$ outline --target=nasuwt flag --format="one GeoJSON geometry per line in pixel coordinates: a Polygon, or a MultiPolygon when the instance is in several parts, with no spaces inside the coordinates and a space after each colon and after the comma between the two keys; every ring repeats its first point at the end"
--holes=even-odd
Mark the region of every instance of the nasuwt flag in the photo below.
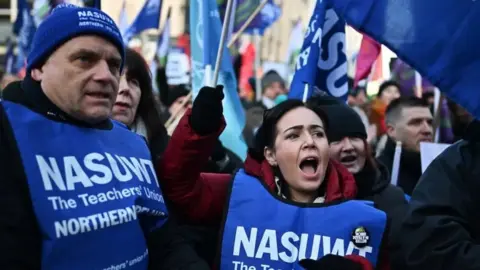
{"type": "Polygon", "coordinates": [[[159,26],[159,24],[162,0],[147,0],[139,13],[133,22],[129,27],[123,34],[124,43],[128,43],[132,37],[139,34],[145,30],[150,29],[157,29],[159,26]]]}
{"type": "MultiPolygon", "coordinates": [[[[217,3],[213,0],[193,0],[190,4],[190,21],[195,23],[190,24],[191,41],[192,57],[191,56],[193,74],[192,79],[192,85],[193,97],[195,98],[200,90],[204,85],[205,65],[208,64],[214,68],[217,53],[220,42],[222,27],[218,10],[217,3]]],[[[224,114],[227,125],[225,131],[221,134],[220,139],[224,146],[232,151],[237,155],[244,160],[246,157],[247,147],[242,136],[242,132],[245,125],[245,117],[243,108],[241,104],[237,90],[237,85],[229,50],[225,47],[223,50],[223,58],[222,58],[218,84],[224,86],[224,91],[225,97],[223,101],[224,114]]]]}
{"type": "Polygon", "coordinates": [[[345,42],[345,23],[336,13],[325,0],[318,0],[306,31],[302,49],[297,59],[294,76],[290,87],[289,98],[302,99],[306,83],[308,86],[308,93],[307,97],[314,95],[330,95],[346,101],[348,91],[347,60],[345,42]]]}
{"type": "Polygon", "coordinates": [[[480,91],[478,91],[478,75],[480,71],[480,51],[475,48],[480,47],[480,33],[476,27],[480,22],[480,1],[436,0],[336,0],[331,2],[336,10],[351,26],[384,44],[394,52],[403,60],[408,63],[453,100],[465,108],[476,117],[480,117],[480,91]]]}

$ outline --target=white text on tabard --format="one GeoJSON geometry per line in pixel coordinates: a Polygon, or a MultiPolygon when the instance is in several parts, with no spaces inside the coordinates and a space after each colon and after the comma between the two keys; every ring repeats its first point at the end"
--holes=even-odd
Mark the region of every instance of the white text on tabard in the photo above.
{"type": "Polygon", "coordinates": [[[360,256],[364,257],[373,252],[373,248],[369,246],[362,248],[358,248],[349,240],[322,235],[302,233],[300,236],[293,232],[287,232],[281,233],[271,229],[261,231],[257,228],[251,228],[248,233],[243,226],[238,226],[236,230],[233,251],[233,256],[243,256],[262,260],[277,261],[282,261],[286,263],[292,263],[307,258],[315,260],[328,254],[331,254],[343,256],[353,254],[355,249],[360,256]]]}
{"type": "Polygon", "coordinates": [[[136,176],[140,182],[155,183],[158,188],[158,183],[153,165],[150,160],[132,157],[125,157],[106,153],[102,154],[93,152],[85,155],[83,159],[78,159],[74,156],[67,156],[59,158],[51,157],[45,157],[41,155],[36,155],[36,159],[46,192],[55,189],[62,191],[75,190],[78,186],[86,188],[92,187],[96,185],[103,185],[108,184],[113,180],[124,182],[131,181],[136,176]]]}

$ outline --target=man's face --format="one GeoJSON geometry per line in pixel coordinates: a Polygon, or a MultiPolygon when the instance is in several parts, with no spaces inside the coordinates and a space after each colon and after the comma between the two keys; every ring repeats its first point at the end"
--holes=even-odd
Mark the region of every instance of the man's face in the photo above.
{"type": "Polygon", "coordinates": [[[411,107],[409,108],[403,108],[399,118],[395,123],[388,125],[388,135],[396,141],[401,141],[404,148],[416,152],[420,152],[420,142],[432,142],[433,138],[432,117],[430,110],[425,107],[411,107]]]}
{"type": "Polygon", "coordinates": [[[42,89],[50,100],[63,111],[75,118],[90,123],[97,123],[107,119],[111,115],[113,106],[115,102],[119,86],[121,60],[121,55],[117,48],[110,42],[97,36],[81,36],[72,39],[62,45],[50,56],[42,67],[32,70],[31,74],[33,79],[41,82],[42,89]]]}
{"type": "Polygon", "coordinates": [[[285,89],[281,83],[279,82],[273,82],[271,85],[266,88],[264,92],[264,96],[270,99],[274,100],[278,96],[285,93],[285,89]]]}

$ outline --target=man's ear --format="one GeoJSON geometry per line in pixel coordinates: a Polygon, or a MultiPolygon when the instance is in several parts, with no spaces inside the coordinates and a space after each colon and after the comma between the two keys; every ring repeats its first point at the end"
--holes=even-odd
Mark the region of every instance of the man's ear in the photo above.
{"type": "Polygon", "coordinates": [[[272,148],[265,147],[264,150],[264,156],[268,163],[272,166],[277,166],[277,162],[275,153],[272,148]]]}
{"type": "Polygon", "coordinates": [[[36,81],[41,81],[43,78],[43,71],[41,69],[35,68],[37,69],[32,69],[30,73],[32,79],[34,79],[36,81]]]}
{"type": "Polygon", "coordinates": [[[391,124],[388,124],[387,122],[387,135],[391,138],[395,139],[396,137],[396,131],[395,127],[391,124]]]}

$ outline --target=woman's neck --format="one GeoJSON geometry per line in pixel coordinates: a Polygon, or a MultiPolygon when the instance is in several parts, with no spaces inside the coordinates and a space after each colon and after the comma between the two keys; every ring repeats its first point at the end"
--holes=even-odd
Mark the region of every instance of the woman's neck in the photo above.
{"type": "Polygon", "coordinates": [[[295,202],[304,203],[313,203],[318,196],[318,194],[317,192],[309,193],[301,192],[290,189],[290,199],[295,202]]]}

